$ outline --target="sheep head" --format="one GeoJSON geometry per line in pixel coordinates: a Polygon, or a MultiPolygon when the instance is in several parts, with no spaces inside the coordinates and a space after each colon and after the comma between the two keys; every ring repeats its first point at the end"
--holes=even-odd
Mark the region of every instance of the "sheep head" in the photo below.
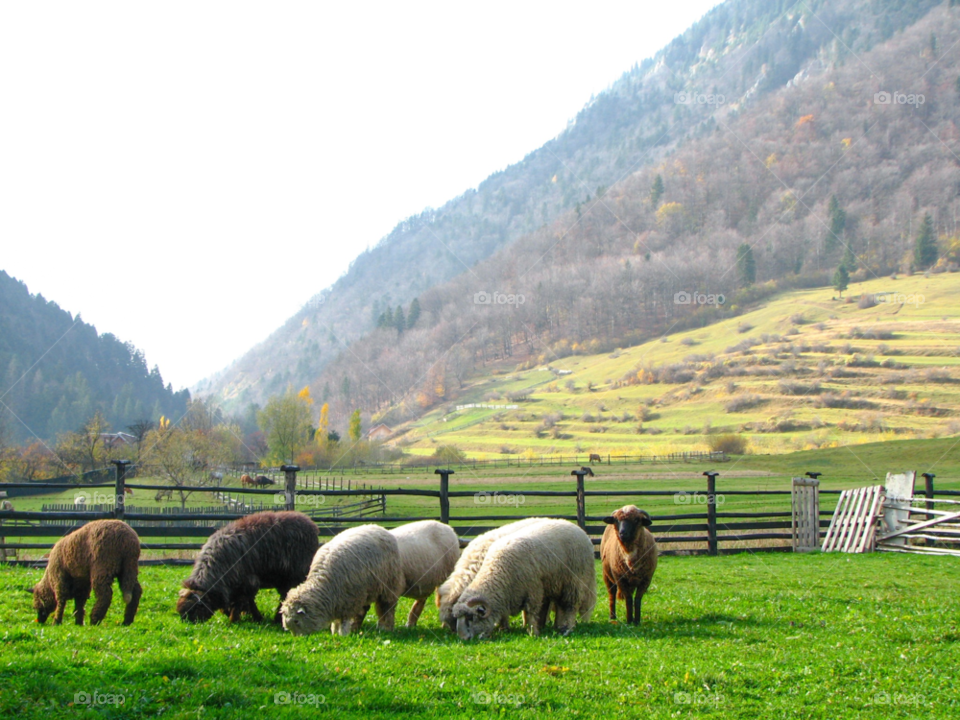
{"type": "Polygon", "coordinates": [[[300,603],[289,603],[284,602],[281,611],[282,625],[284,629],[294,635],[305,635],[311,633],[307,628],[307,611],[300,603]]]}
{"type": "Polygon", "coordinates": [[[224,606],[215,593],[193,588],[186,587],[180,591],[177,606],[177,612],[183,621],[198,623],[206,622],[213,616],[217,609],[224,606]]]}
{"type": "Polygon", "coordinates": [[[47,584],[41,581],[30,590],[33,596],[33,608],[37,613],[37,622],[43,624],[56,608],[56,600],[55,595],[47,584]]]}
{"type": "Polygon", "coordinates": [[[453,614],[456,619],[457,632],[461,640],[469,640],[475,637],[480,638],[489,637],[494,631],[497,619],[492,612],[489,601],[481,595],[466,600],[462,600],[453,607],[453,614]]]}
{"type": "Polygon", "coordinates": [[[652,525],[652,520],[649,514],[633,505],[629,505],[615,511],[612,515],[604,518],[604,522],[616,526],[618,541],[625,550],[629,550],[643,528],[652,525]]]}

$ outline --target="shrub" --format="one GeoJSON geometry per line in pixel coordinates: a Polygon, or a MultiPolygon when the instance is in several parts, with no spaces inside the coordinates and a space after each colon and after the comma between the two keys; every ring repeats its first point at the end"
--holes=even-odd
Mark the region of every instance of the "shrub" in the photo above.
{"type": "Polygon", "coordinates": [[[746,454],[748,446],[748,439],[740,435],[730,433],[718,435],[709,436],[708,445],[711,451],[718,452],[723,452],[733,455],[741,455],[746,454]]]}
{"type": "Polygon", "coordinates": [[[788,381],[780,381],[779,386],[780,392],[785,395],[803,396],[804,395],[816,395],[820,393],[821,389],[820,385],[816,383],[809,385],[788,381]]]}
{"type": "Polygon", "coordinates": [[[433,455],[433,459],[441,463],[452,464],[460,464],[465,463],[467,458],[465,452],[455,445],[439,445],[436,449],[433,455]]]}
{"type": "Polygon", "coordinates": [[[758,395],[754,394],[745,394],[740,396],[736,397],[726,404],[725,409],[728,413],[740,412],[757,406],[762,404],[766,401],[758,395]]]}
{"type": "Polygon", "coordinates": [[[859,299],[858,304],[858,309],[867,309],[875,307],[877,304],[875,297],[871,294],[862,294],[859,299]]]}

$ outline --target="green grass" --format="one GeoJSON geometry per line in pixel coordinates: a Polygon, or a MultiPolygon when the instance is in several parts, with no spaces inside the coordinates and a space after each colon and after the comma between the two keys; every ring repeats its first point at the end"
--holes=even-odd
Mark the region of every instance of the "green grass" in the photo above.
{"type": "MultiPolygon", "coordinates": [[[[603,591],[593,620],[564,639],[550,631],[535,639],[516,629],[487,641],[465,644],[439,629],[435,608],[429,606],[418,630],[379,634],[368,621],[362,634],[341,639],[327,634],[295,638],[277,628],[246,622],[231,627],[221,615],[201,627],[182,624],[173,611],[177,590],[188,569],[148,567],[141,569],[144,598],[134,626],[122,628],[118,598],[101,627],[36,625],[25,589],[39,578],[40,570],[0,568],[0,586],[5,627],[0,644],[0,717],[206,718],[315,717],[320,713],[341,718],[440,717],[614,717],[949,718],[960,714],[960,690],[953,677],[960,660],[959,598],[960,565],[952,558],[893,555],[739,555],[733,557],[664,557],[644,605],[644,623],[638,628],[608,623],[603,591]],[[71,706],[77,692],[124,695],[124,705],[71,706]],[[324,701],[318,705],[275,705],[275,694],[284,692],[324,701]]],[[[276,595],[270,590],[259,598],[264,613],[272,610],[276,595]]]]}

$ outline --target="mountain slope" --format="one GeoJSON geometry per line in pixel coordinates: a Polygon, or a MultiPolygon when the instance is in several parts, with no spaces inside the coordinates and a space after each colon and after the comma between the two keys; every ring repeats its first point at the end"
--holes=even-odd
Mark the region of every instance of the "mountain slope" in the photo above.
{"type": "Polygon", "coordinates": [[[960,9],[943,7],[851,62],[810,68],[784,88],[742,109],[721,107],[712,117],[713,131],[679,146],[662,164],[639,171],[551,225],[523,237],[455,279],[421,294],[422,317],[414,329],[381,328],[353,343],[311,383],[315,396],[330,401],[335,424],[358,406],[392,425],[457,398],[468,378],[491,362],[540,365],[573,354],[596,353],[733,316],[782,289],[829,285],[840,264],[857,281],[916,269],[938,271],[960,268],[960,50],[960,9]],[[876,102],[876,95],[889,90],[921,95],[926,101],[910,105],[876,102]],[[925,233],[933,259],[916,260],[914,244],[925,233]]]}
{"type": "Polygon", "coordinates": [[[174,392],[170,384],[164,385],[158,367],[148,370],[142,351],[108,333],[98,334],[96,328],[83,322],[39,295],[31,295],[25,284],[0,271],[0,410],[2,428],[13,442],[54,438],[57,433],[78,429],[95,411],[101,410],[114,430],[121,430],[140,419],[158,419],[161,414],[179,418],[185,411],[188,391],[174,392]]]}
{"type": "Polygon", "coordinates": [[[548,224],[641,167],[655,163],[684,140],[713,131],[713,105],[676,103],[676,92],[722,95],[734,113],[786,84],[805,68],[843,61],[915,21],[937,3],[930,0],[877,3],[851,0],[831,3],[758,0],[731,0],[716,8],[650,60],[634,68],[589,104],[564,133],[527,157],[435,211],[428,210],[403,222],[375,247],[361,255],[334,286],[317,297],[266,340],[222,372],[197,386],[199,393],[217,395],[227,406],[261,400],[292,382],[299,386],[313,380],[342,349],[374,328],[375,320],[385,308],[407,303],[430,288],[464,272],[527,233],[548,224]]]}

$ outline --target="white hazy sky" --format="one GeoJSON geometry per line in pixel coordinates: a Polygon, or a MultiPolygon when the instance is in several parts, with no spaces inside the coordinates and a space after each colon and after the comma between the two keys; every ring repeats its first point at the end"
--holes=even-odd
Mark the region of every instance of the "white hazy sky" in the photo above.
{"type": "Polygon", "coordinates": [[[636,62],[650,56],[703,15],[717,0],[537,3],[495,0],[483,3],[179,2],[125,2],[5,2],[0,7],[0,268],[98,328],[136,344],[176,388],[188,386],[223,367],[270,333],[315,294],[335,281],[359,252],[375,243],[405,217],[442,204],[556,136],[587,102],[636,62]]]}

